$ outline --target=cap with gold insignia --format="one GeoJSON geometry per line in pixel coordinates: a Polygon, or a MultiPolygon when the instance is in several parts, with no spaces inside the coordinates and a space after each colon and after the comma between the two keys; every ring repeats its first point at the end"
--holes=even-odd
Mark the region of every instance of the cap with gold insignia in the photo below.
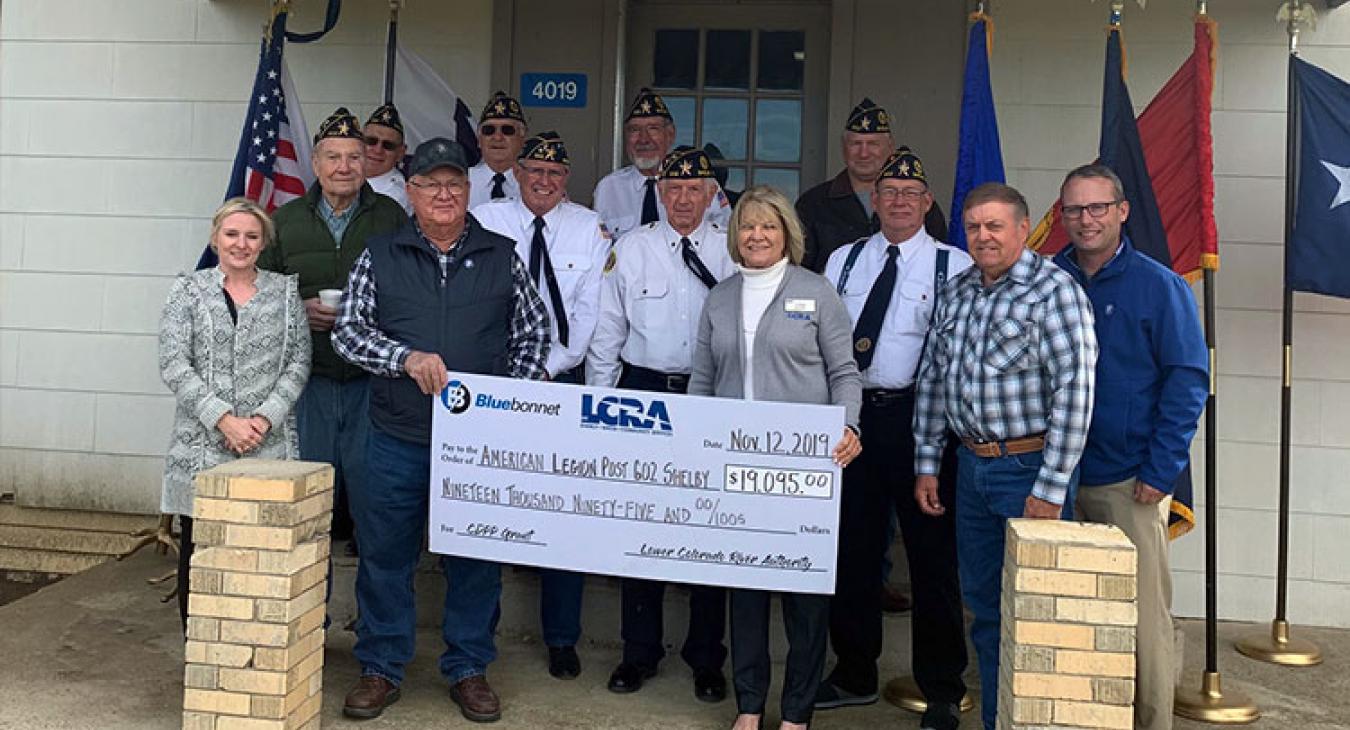
{"type": "Polygon", "coordinates": [[[673,122],[673,117],[661,96],[644,86],[638,93],[625,118],[625,122],[637,118],[646,118],[659,117],[673,122]]]}
{"type": "Polygon", "coordinates": [[[517,159],[522,160],[530,160],[559,163],[570,167],[570,161],[562,138],[554,131],[544,131],[527,138],[517,159]]]}
{"type": "Polygon", "coordinates": [[[713,179],[715,175],[710,159],[704,150],[683,145],[676,148],[665,157],[662,163],[660,175],[661,179],[713,179]]]}
{"type": "Polygon", "coordinates": [[[865,134],[872,133],[891,133],[890,118],[885,109],[879,106],[869,98],[865,97],[854,107],[849,116],[845,126],[846,131],[865,134]]]}
{"type": "Polygon", "coordinates": [[[375,109],[367,121],[366,125],[376,124],[390,128],[402,135],[404,134],[404,129],[397,108],[391,103],[386,103],[375,109]]]}
{"type": "Polygon", "coordinates": [[[878,181],[885,179],[914,180],[927,184],[926,174],[921,159],[907,147],[900,147],[888,157],[878,177],[878,181]]]}
{"type": "Polygon", "coordinates": [[[526,126],[527,123],[520,104],[517,100],[498,89],[488,101],[479,117],[480,124],[490,120],[515,120],[526,126]]]}
{"type": "Polygon", "coordinates": [[[318,144],[321,140],[333,138],[347,138],[359,140],[365,140],[358,118],[345,107],[339,107],[327,118],[320,124],[313,140],[314,144],[318,144]]]}

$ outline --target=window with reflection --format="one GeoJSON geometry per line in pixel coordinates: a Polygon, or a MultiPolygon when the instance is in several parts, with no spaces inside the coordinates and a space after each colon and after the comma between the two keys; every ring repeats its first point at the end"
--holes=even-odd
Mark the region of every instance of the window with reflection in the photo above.
{"type": "Polygon", "coordinates": [[[676,143],[697,146],[716,145],[722,159],[714,159],[714,165],[727,168],[727,188],[738,192],[751,184],[772,184],[793,199],[798,195],[801,177],[806,35],[804,30],[702,29],[677,28],[656,30],[652,74],[653,88],[662,94],[678,127],[676,143]]]}

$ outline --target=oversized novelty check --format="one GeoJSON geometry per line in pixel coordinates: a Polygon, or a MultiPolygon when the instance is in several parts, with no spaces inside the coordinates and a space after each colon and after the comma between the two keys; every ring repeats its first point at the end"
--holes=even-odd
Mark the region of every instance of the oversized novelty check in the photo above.
{"type": "Polygon", "coordinates": [[[630,577],[793,592],[832,593],[834,589],[841,472],[830,456],[844,429],[844,408],[671,395],[451,373],[449,384],[434,405],[431,451],[430,547],[434,552],[512,563],[630,577]]]}

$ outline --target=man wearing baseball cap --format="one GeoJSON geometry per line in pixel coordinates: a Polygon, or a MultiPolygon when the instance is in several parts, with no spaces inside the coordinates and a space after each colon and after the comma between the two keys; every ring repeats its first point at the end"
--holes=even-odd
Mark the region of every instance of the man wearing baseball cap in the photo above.
{"type": "MultiPolygon", "coordinates": [[[[412,585],[427,527],[432,399],[447,385],[447,370],[531,379],[544,379],[551,340],[548,311],[510,239],[484,229],[467,211],[469,196],[466,154],[459,142],[434,137],[418,146],[409,165],[408,191],[414,215],[399,232],[373,237],[351,271],[332,339],[339,355],[371,374],[367,462],[381,467],[371,470],[366,487],[352,497],[362,547],[356,587],[359,616],[354,654],[361,665],[361,678],[345,698],[344,715],[360,718],[376,717],[399,698],[405,670],[415,648],[416,611],[412,585]]],[[[451,686],[450,696],[469,720],[489,723],[501,717],[501,702],[486,680],[487,667],[495,658],[494,631],[501,588],[500,567],[494,563],[446,555],[440,561],[449,585],[442,623],[446,647],[438,666],[451,686]]]]}

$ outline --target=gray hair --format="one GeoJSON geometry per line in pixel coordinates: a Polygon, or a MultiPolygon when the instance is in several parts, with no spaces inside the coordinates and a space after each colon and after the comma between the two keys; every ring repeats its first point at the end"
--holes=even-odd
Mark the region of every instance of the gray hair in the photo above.
{"type": "Polygon", "coordinates": [[[999,202],[1013,207],[1016,221],[1029,220],[1029,208],[1024,196],[1016,189],[1003,183],[989,182],[980,185],[969,192],[964,200],[962,214],[977,206],[992,202],[999,202]]]}

